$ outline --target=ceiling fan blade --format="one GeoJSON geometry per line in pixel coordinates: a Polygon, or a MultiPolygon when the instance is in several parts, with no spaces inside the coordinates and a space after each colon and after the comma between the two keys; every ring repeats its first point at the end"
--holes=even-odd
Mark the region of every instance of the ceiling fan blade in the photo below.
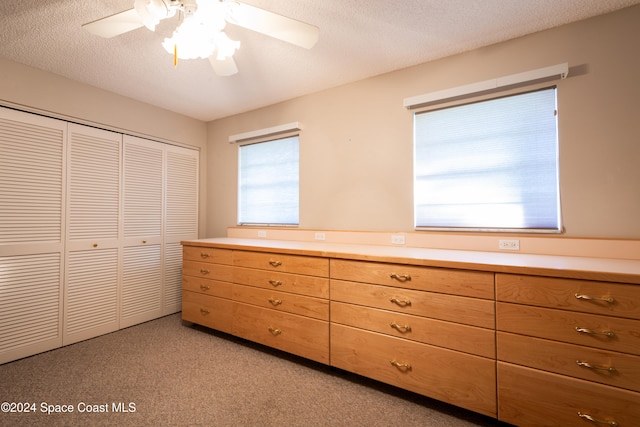
{"type": "Polygon", "coordinates": [[[91,33],[106,38],[110,38],[133,30],[143,26],[143,22],[135,9],[131,9],[82,25],[83,28],[91,33]]]}
{"type": "Polygon", "coordinates": [[[220,76],[229,76],[237,73],[238,69],[234,59],[230,56],[222,60],[218,60],[215,54],[209,57],[210,63],[215,73],[220,76]]]}
{"type": "Polygon", "coordinates": [[[309,49],[318,41],[319,33],[318,27],[246,4],[233,1],[227,21],[234,24],[301,47],[309,49]]]}

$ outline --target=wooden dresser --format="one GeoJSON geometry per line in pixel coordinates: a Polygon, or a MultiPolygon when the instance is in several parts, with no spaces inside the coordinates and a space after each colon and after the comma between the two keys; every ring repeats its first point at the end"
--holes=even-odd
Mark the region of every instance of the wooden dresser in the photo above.
{"type": "Polygon", "coordinates": [[[627,426],[640,425],[640,286],[618,283],[506,274],[496,274],[497,314],[497,340],[499,415],[502,420],[515,424],[540,426],[575,425],[627,426]]]}
{"type": "Polygon", "coordinates": [[[212,248],[184,244],[183,286],[183,319],[320,362],[329,364],[329,262],[328,258],[212,248]]]}
{"type": "Polygon", "coordinates": [[[405,248],[394,248],[225,238],[184,241],[183,292],[183,319],[251,340],[521,426],[636,426],[640,417],[640,261],[613,260],[405,248]]]}
{"type": "Polygon", "coordinates": [[[496,417],[495,370],[494,293],[493,273],[455,270],[373,262],[331,259],[331,365],[488,415],[496,417]]]}

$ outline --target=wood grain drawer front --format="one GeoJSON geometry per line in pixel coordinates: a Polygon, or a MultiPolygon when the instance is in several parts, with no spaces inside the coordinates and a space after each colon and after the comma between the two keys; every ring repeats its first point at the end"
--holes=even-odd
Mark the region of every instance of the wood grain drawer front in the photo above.
{"type": "Polygon", "coordinates": [[[435,293],[369,284],[330,279],[330,286],[331,300],[344,302],[416,315],[442,320],[451,321],[486,328],[494,328],[495,323],[494,316],[494,301],[488,300],[435,293]]]}
{"type": "Polygon", "coordinates": [[[183,259],[187,260],[198,261],[221,264],[231,265],[233,262],[232,250],[226,249],[211,248],[195,246],[183,246],[183,259]]]}
{"type": "Polygon", "coordinates": [[[234,301],[233,323],[233,334],[246,339],[326,364],[329,364],[329,329],[328,322],[241,303],[234,301]]]}
{"type": "Polygon", "coordinates": [[[182,291],[182,319],[191,322],[218,330],[229,333],[231,333],[232,317],[232,307],[233,302],[230,300],[202,294],[186,291],[182,291]]]}
{"type": "Polygon", "coordinates": [[[329,262],[328,258],[281,254],[244,251],[233,251],[233,263],[237,266],[284,272],[323,277],[328,277],[329,273],[329,262]]]}
{"type": "Polygon", "coordinates": [[[185,260],[183,263],[183,275],[187,275],[191,276],[217,280],[231,282],[233,279],[233,267],[228,265],[214,264],[185,260]]]}
{"type": "Polygon", "coordinates": [[[636,285],[580,280],[530,276],[522,275],[496,274],[496,297],[498,301],[510,302],[598,314],[603,314],[636,319],[640,319],[640,286],[636,285]]]}
{"type": "Polygon", "coordinates": [[[491,358],[495,358],[495,333],[493,329],[487,329],[394,312],[332,301],[331,306],[331,321],[333,322],[407,339],[491,358]]]}
{"type": "Polygon", "coordinates": [[[497,303],[496,324],[497,330],[599,348],[608,350],[640,355],[640,321],[636,320],[551,309],[499,302],[497,303]]]}
{"type": "Polygon", "coordinates": [[[237,284],[233,286],[233,299],[237,301],[272,309],[310,317],[326,321],[329,321],[329,300],[323,299],[262,289],[237,284]]]}
{"type": "Polygon", "coordinates": [[[498,359],[503,361],[570,376],[635,391],[640,391],[640,356],[607,351],[581,346],[502,332],[498,332],[497,339],[498,359]]]}
{"type": "Polygon", "coordinates": [[[488,299],[494,299],[494,273],[415,266],[408,265],[331,259],[331,278],[391,286],[398,286],[406,288],[488,299]]]}
{"type": "Polygon", "coordinates": [[[325,277],[319,277],[277,272],[254,269],[250,268],[234,267],[233,282],[241,284],[255,286],[263,288],[323,298],[329,298],[329,279],[325,277]]]}
{"type": "Polygon", "coordinates": [[[564,426],[587,427],[610,426],[628,427],[637,426],[640,419],[640,394],[608,386],[509,364],[498,361],[498,419],[519,426],[551,427],[564,426]],[[592,417],[594,421],[588,421],[586,417],[592,417]],[[599,423],[594,420],[603,421],[599,423]],[[617,424],[606,424],[613,422],[617,424]]]}
{"type": "Polygon", "coordinates": [[[331,323],[331,364],[336,367],[443,401],[494,417],[496,416],[496,388],[495,361],[480,357],[362,330],[331,323]]]}
{"type": "Polygon", "coordinates": [[[183,290],[230,299],[232,296],[232,283],[185,275],[182,276],[182,286],[183,290]]]}

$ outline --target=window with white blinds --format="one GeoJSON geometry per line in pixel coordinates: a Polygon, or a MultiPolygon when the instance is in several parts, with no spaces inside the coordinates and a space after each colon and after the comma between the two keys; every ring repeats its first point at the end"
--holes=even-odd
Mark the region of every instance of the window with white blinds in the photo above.
{"type": "Polygon", "coordinates": [[[531,92],[414,114],[414,199],[416,228],[544,231],[555,232],[561,231],[559,189],[556,87],[531,92]]]}
{"type": "Polygon", "coordinates": [[[298,225],[299,221],[299,140],[298,135],[279,139],[247,145],[239,146],[239,197],[238,220],[240,224],[298,225]]]}

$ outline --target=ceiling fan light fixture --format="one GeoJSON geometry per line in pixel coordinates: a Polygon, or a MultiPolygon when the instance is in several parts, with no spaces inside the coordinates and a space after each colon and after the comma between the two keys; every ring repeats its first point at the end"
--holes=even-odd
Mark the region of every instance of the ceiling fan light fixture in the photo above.
{"type": "Polygon", "coordinates": [[[222,31],[226,25],[225,14],[220,2],[205,2],[200,4],[192,13],[185,13],[182,22],[174,32],[171,38],[166,38],[163,43],[165,50],[171,54],[175,54],[175,46],[178,46],[177,55],[179,59],[209,58],[216,50],[218,59],[224,59],[233,55],[241,43],[232,40],[222,31]]]}
{"type": "Polygon", "coordinates": [[[169,18],[175,14],[175,8],[171,8],[162,0],[135,0],[134,4],[134,8],[140,17],[145,27],[154,32],[157,24],[163,19],[169,18]]]}

